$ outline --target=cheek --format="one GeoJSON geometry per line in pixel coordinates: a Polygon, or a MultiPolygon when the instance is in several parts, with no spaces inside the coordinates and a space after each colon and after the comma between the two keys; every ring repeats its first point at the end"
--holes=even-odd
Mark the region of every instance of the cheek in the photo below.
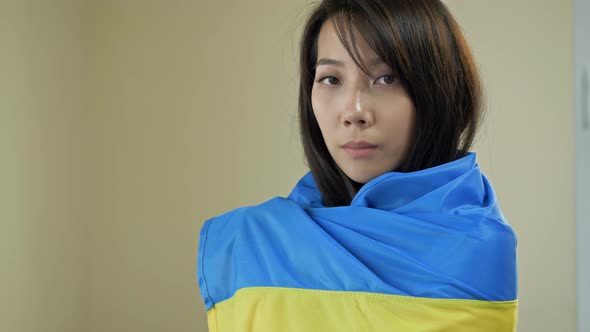
{"type": "Polygon", "coordinates": [[[395,120],[396,128],[393,129],[399,133],[399,137],[403,144],[409,144],[408,142],[411,138],[414,129],[415,123],[415,110],[412,104],[408,104],[398,115],[395,120]]]}
{"type": "Polygon", "coordinates": [[[313,87],[311,93],[311,103],[313,112],[316,116],[317,119],[317,110],[320,109],[317,90],[313,87]]]}
{"type": "Polygon", "coordinates": [[[390,112],[385,112],[381,115],[382,123],[386,124],[387,129],[384,131],[395,133],[391,139],[395,141],[405,140],[413,131],[415,120],[415,109],[413,103],[410,99],[399,99],[390,101],[390,105],[393,106],[390,112]]]}
{"type": "Polygon", "coordinates": [[[319,93],[314,89],[312,92],[311,101],[313,112],[320,128],[323,131],[326,125],[328,112],[327,111],[329,106],[326,101],[324,96],[320,93],[319,93]]]}
{"type": "Polygon", "coordinates": [[[313,113],[320,129],[323,139],[330,150],[331,145],[332,129],[331,131],[333,119],[331,119],[330,104],[328,100],[326,100],[326,96],[321,96],[323,94],[312,91],[312,96],[311,101],[312,105],[313,113]]]}
{"type": "Polygon", "coordinates": [[[408,96],[408,98],[405,105],[404,112],[402,112],[403,119],[402,123],[404,128],[409,132],[411,133],[413,131],[415,123],[416,112],[415,107],[411,99],[408,96]]]}

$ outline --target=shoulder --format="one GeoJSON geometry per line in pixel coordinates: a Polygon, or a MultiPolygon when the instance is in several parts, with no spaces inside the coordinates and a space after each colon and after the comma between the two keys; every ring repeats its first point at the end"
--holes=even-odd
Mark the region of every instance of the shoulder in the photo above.
{"type": "Polygon", "coordinates": [[[200,232],[200,242],[202,242],[202,249],[206,252],[202,255],[208,255],[220,259],[226,259],[229,255],[230,251],[243,250],[252,250],[252,239],[255,237],[257,241],[264,241],[273,238],[273,234],[280,232],[289,231],[286,229],[294,226],[289,221],[298,218],[299,214],[303,215],[304,213],[300,206],[288,199],[278,196],[257,205],[240,207],[209,219],[204,224],[200,232]],[[216,252],[225,251],[225,256],[217,255],[216,252]]]}
{"type": "Polygon", "coordinates": [[[239,237],[245,228],[251,227],[259,223],[266,223],[271,222],[277,218],[272,218],[285,209],[289,204],[287,200],[281,197],[275,197],[257,205],[245,206],[234,209],[213,217],[205,221],[200,231],[200,241],[203,247],[213,245],[217,245],[221,242],[227,243],[239,237]]]}
{"type": "Polygon", "coordinates": [[[278,196],[256,205],[239,207],[208,219],[204,224],[201,230],[201,235],[222,232],[226,236],[239,232],[241,228],[257,222],[267,222],[274,218],[269,218],[281,213],[290,208],[294,208],[294,203],[287,199],[278,196]]]}
{"type": "Polygon", "coordinates": [[[297,205],[293,202],[282,197],[275,197],[257,205],[240,207],[211,218],[205,221],[200,231],[197,259],[197,275],[202,296],[208,310],[216,303],[230,297],[234,290],[238,288],[236,276],[238,271],[248,267],[252,268],[260,248],[268,246],[267,242],[272,241],[274,233],[285,231],[281,216],[297,210],[297,205]]]}

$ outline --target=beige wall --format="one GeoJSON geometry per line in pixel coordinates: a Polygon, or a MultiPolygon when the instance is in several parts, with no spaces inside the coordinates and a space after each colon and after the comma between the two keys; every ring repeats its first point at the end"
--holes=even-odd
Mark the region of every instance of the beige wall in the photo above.
{"type": "Polygon", "coordinates": [[[80,118],[83,101],[81,83],[84,79],[81,49],[82,33],[81,8],[77,1],[0,1],[0,325],[0,331],[29,332],[48,332],[81,331],[84,324],[84,305],[88,300],[84,292],[84,270],[89,258],[84,250],[83,241],[87,220],[81,206],[82,198],[80,153],[83,127],[80,118]]]}
{"type": "MultiPolygon", "coordinates": [[[[183,0],[21,1],[0,0],[0,120],[1,240],[0,309],[10,319],[0,319],[1,331],[206,331],[205,312],[195,278],[197,233],[205,219],[244,204],[255,204],[276,195],[286,195],[305,170],[298,142],[295,118],[297,92],[296,47],[307,1],[204,2],[183,0]]],[[[548,1],[447,1],[467,34],[484,75],[489,101],[489,118],[476,147],[481,167],[496,189],[502,209],[519,236],[520,316],[519,331],[575,331],[573,166],[573,115],[571,3],[548,1]]]]}

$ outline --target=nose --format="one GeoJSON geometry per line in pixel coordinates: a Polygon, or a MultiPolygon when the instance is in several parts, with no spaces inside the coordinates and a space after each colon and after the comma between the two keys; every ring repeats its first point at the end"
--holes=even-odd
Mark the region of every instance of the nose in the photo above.
{"type": "Polygon", "coordinates": [[[347,99],[345,110],[342,117],[342,121],[345,127],[353,126],[357,126],[363,128],[373,126],[374,118],[372,111],[368,102],[369,97],[360,90],[362,89],[358,89],[355,93],[350,93],[347,99]]]}

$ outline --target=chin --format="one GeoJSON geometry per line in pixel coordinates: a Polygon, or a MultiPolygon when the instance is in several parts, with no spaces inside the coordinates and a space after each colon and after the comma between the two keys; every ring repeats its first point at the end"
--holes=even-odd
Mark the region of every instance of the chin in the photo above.
{"type": "Polygon", "coordinates": [[[380,175],[384,174],[386,172],[356,172],[344,171],[345,174],[352,180],[358,183],[364,184],[375,178],[380,175]]]}
{"type": "Polygon", "coordinates": [[[364,184],[379,176],[391,171],[398,167],[400,163],[388,161],[386,162],[374,160],[357,161],[349,162],[349,160],[339,160],[340,162],[336,162],[341,171],[353,181],[362,184],[364,184]]]}

